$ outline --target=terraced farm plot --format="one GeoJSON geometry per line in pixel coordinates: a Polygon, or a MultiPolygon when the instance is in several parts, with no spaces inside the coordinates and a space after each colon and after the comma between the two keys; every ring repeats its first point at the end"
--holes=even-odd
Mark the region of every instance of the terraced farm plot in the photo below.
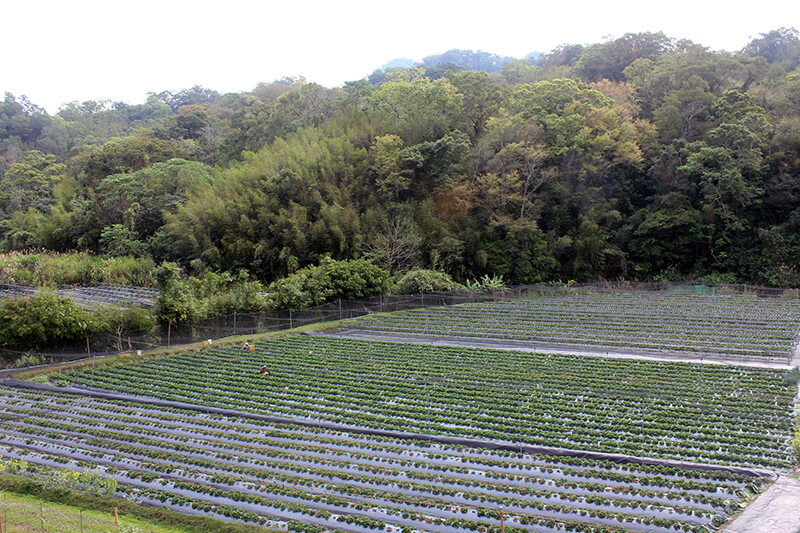
{"type": "Polygon", "coordinates": [[[221,408],[362,427],[505,442],[719,464],[776,468],[788,467],[793,459],[789,444],[795,388],[785,382],[786,373],[774,370],[556,355],[298,336],[259,344],[255,352],[217,349],[148,362],[113,366],[94,372],[84,371],[55,378],[57,384],[98,388],[221,408]],[[264,364],[272,375],[262,376],[258,371],[264,364]]]}
{"type": "MultiPolygon", "coordinates": [[[[57,296],[71,298],[82,307],[93,309],[110,306],[115,307],[153,307],[158,297],[158,289],[146,287],[125,286],[107,283],[88,286],[67,286],[57,289],[57,296]]],[[[28,297],[38,294],[41,290],[35,287],[4,284],[0,284],[0,299],[28,297]]]]}
{"type": "Polygon", "coordinates": [[[383,315],[371,315],[344,322],[341,329],[434,336],[459,337],[522,341],[575,346],[615,347],[673,352],[701,353],[772,358],[788,358],[800,331],[800,301],[750,296],[685,296],[660,293],[584,293],[572,295],[534,297],[529,299],[479,303],[401,311],[383,315]]]}
{"type": "Polygon", "coordinates": [[[72,298],[80,305],[86,307],[116,306],[121,307],[137,306],[142,307],[153,307],[158,297],[158,290],[154,288],[127,286],[105,283],[91,286],[80,286],[61,288],[58,292],[59,296],[72,298]]]}
{"type": "Polygon", "coordinates": [[[276,529],[313,532],[335,529],[354,532],[389,531],[499,532],[501,509],[508,533],[558,531],[610,532],[649,531],[658,533],[714,530],[742,505],[743,497],[764,483],[761,477],[719,470],[703,470],[492,450],[260,422],[189,411],[0,387],[0,458],[25,460],[36,468],[57,466],[79,470],[96,466],[119,483],[118,495],[150,504],[257,524],[276,529]]]}

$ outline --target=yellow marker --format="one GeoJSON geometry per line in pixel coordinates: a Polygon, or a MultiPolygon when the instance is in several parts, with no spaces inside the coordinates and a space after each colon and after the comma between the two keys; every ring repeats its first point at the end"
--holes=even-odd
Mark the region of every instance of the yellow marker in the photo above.
{"type": "Polygon", "coordinates": [[[132,355],[129,353],[121,353],[120,352],[119,357],[129,357],[132,355]]]}

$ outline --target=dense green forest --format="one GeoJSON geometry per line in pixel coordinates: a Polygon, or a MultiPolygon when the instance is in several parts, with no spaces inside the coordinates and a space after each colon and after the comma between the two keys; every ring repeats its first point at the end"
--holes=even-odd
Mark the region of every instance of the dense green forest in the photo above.
{"type": "Polygon", "coordinates": [[[330,259],[366,258],[396,274],[417,265],[447,272],[459,281],[495,274],[514,284],[554,280],[706,278],[776,285],[800,286],[800,34],[784,27],[755,38],[741,52],[723,52],[656,33],[631,34],[591,46],[564,45],[548,53],[516,59],[457,50],[429,58],[416,66],[378,71],[333,90],[298,78],[259,84],[252,92],[224,94],[200,87],[152,94],[140,105],[103,101],[72,102],[51,116],[24,97],[7,94],[0,104],[0,250],[78,250],[100,255],[144,257],[156,263],[176,261],[191,273],[245,270],[266,283],[330,259]]]}

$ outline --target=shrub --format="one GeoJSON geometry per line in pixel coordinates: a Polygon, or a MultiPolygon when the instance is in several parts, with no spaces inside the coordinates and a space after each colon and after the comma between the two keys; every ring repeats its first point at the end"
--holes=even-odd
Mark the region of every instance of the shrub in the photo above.
{"type": "MultiPolygon", "coordinates": [[[[0,302],[0,343],[28,349],[44,346],[51,346],[82,339],[89,336],[99,334],[119,333],[123,331],[145,331],[150,329],[156,324],[151,311],[139,308],[129,308],[125,309],[109,307],[89,311],[81,307],[71,298],[59,297],[54,293],[45,291],[30,297],[4,300],[0,302]]],[[[27,366],[41,363],[36,357],[31,356],[21,358],[16,362],[16,366],[27,366]]]]}
{"type": "Polygon", "coordinates": [[[7,344],[32,346],[53,344],[81,339],[102,329],[98,319],[69,298],[62,298],[51,292],[43,292],[30,297],[11,299],[0,301],[0,343],[7,344]]]}
{"type": "Polygon", "coordinates": [[[399,294],[410,294],[437,291],[442,291],[455,290],[465,288],[460,284],[456,283],[449,274],[441,271],[419,268],[414,268],[403,275],[397,280],[393,291],[399,294]]]}
{"type": "Polygon", "coordinates": [[[180,271],[175,263],[165,263],[156,269],[155,277],[159,292],[159,296],[155,309],[156,316],[160,322],[169,323],[184,323],[194,321],[201,317],[197,303],[187,289],[186,282],[181,279],[180,271]]]}
{"type": "Polygon", "coordinates": [[[207,271],[201,278],[189,278],[189,288],[196,299],[201,302],[201,314],[207,317],[224,315],[236,312],[246,313],[263,311],[265,307],[265,300],[261,294],[263,287],[259,281],[250,281],[247,270],[241,270],[236,276],[226,273],[219,274],[207,271]]]}
{"type": "Polygon", "coordinates": [[[351,260],[337,261],[325,258],[319,266],[308,266],[289,276],[275,281],[268,288],[270,306],[277,309],[304,308],[339,299],[355,299],[368,297],[387,292],[390,278],[389,272],[365,260],[351,260]]]}
{"type": "Polygon", "coordinates": [[[183,279],[177,265],[173,263],[164,263],[155,272],[156,281],[160,292],[156,307],[156,316],[160,322],[187,323],[198,319],[229,314],[236,312],[259,312],[265,309],[265,300],[261,294],[263,287],[258,281],[249,281],[248,272],[242,269],[235,277],[227,273],[218,274],[211,272],[206,273],[200,278],[183,279]]]}

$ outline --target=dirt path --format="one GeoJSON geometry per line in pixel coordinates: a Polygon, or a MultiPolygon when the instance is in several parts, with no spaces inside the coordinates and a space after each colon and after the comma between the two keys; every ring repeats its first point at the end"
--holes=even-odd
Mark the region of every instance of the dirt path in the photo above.
{"type": "Polygon", "coordinates": [[[787,365],[787,359],[758,359],[750,357],[734,357],[717,354],[699,354],[637,350],[612,347],[571,346],[541,343],[458,337],[432,336],[375,332],[360,330],[331,333],[305,332],[309,335],[389,342],[495,349],[598,357],[620,359],[631,359],[749,367],[790,370],[800,363],[800,355],[796,355],[787,365]]]}
{"type": "Polygon", "coordinates": [[[723,533],[797,533],[800,529],[800,479],[781,475],[776,482],[753,502],[745,510],[732,524],[725,529],[723,533]]]}

